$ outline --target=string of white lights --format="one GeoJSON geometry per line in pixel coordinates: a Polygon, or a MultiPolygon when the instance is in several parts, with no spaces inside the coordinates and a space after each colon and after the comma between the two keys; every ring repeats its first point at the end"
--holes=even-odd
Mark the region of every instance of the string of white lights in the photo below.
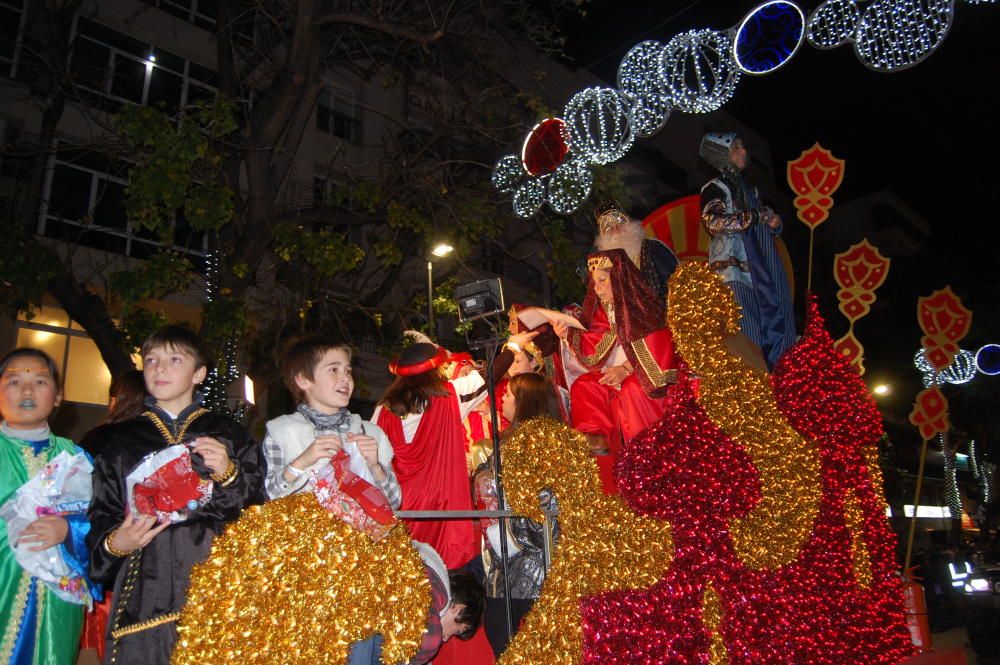
{"type": "Polygon", "coordinates": [[[492,180],[493,186],[498,190],[505,193],[513,192],[524,178],[526,174],[521,159],[516,155],[511,154],[500,158],[493,169],[492,180]]]}
{"type": "Polygon", "coordinates": [[[544,202],[546,191],[545,182],[543,178],[528,178],[516,191],[513,198],[513,208],[515,213],[518,217],[527,218],[535,214],[544,202]]]}
{"type": "Polygon", "coordinates": [[[583,203],[589,196],[592,188],[594,175],[583,160],[576,158],[570,158],[559,167],[548,181],[547,200],[552,209],[559,214],[569,214],[583,203]]]}
{"type": "Polygon", "coordinates": [[[636,136],[645,138],[651,136],[661,129],[668,120],[670,111],[669,94],[663,88],[661,70],[664,45],[656,41],[644,41],[632,48],[623,59],[619,67],[617,78],[618,88],[631,104],[632,122],[636,136]]]}
{"type": "Polygon", "coordinates": [[[728,33],[709,29],[700,29],[686,32],[676,36],[665,45],[662,57],[662,75],[671,106],[679,110],[694,113],[708,113],[721,107],[733,94],[740,77],[740,72],[731,55],[731,41],[728,33]]]}
{"type": "Polygon", "coordinates": [[[967,383],[975,377],[977,370],[974,354],[970,351],[962,349],[956,354],[952,363],[944,369],[937,373],[926,357],[925,351],[922,347],[914,356],[914,365],[921,374],[924,387],[929,388],[935,385],[941,385],[945,383],[956,385],[967,383]]]}
{"type": "Polygon", "coordinates": [[[856,30],[861,16],[861,11],[856,2],[849,0],[828,0],[815,9],[807,20],[806,37],[810,44],[819,49],[831,49],[842,45],[848,42],[856,30]]]}
{"type": "Polygon", "coordinates": [[[563,118],[566,123],[571,151],[590,164],[607,164],[618,160],[628,151],[634,140],[629,107],[624,97],[617,89],[594,87],[577,92],[566,105],[563,118]]]}
{"type": "MultiPolygon", "coordinates": [[[[830,49],[851,43],[861,63],[878,72],[894,72],[920,63],[942,44],[953,22],[955,0],[875,0],[867,4],[853,0],[825,0],[803,21],[801,6],[789,0],[769,0],[754,7],[737,26],[722,31],[706,28],[687,31],[670,39],[665,45],[653,40],[641,42],[629,50],[618,67],[617,88],[589,88],[574,95],[567,106],[565,116],[570,151],[563,146],[562,161],[576,157],[592,164],[608,164],[624,157],[636,137],[647,138],[662,129],[673,109],[694,113],[707,113],[722,107],[734,93],[742,71],[757,75],[771,73],[795,55],[804,36],[815,48],[830,49]]],[[[496,162],[492,183],[502,192],[514,192],[515,214],[524,217],[533,215],[545,201],[546,180],[559,165],[558,161],[543,173],[521,173],[509,155],[496,162]]],[[[575,208],[568,207],[577,197],[563,193],[569,191],[562,181],[554,190],[553,208],[569,215],[575,208]]],[[[964,0],[970,4],[997,4],[1000,0],[964,0]]],[[[563,172],[590,173],[573,166],[563,172]]]]}

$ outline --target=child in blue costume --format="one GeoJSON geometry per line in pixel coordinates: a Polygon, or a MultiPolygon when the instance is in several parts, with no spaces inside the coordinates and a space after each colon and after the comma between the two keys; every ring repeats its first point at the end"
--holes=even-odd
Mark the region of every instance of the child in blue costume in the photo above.
{"type": "MultiPolygon", "coordinates": [[[[0,362],[0,413],[4,417],[0,427],[0,505],[11,498],[15,492],[61,452],[73,454],[83,452],[71,441],[54,435],[49,431],[48,418],[62,398],[57,367],[48,355],[35,349],[21,348],[10,352],[0,362]]],[[[4,524],[0,523],[0,628],[0,665],[70,665],[75,661],[84,612],[83,606],[64,600],[18,564],[4,524]]],[[[20,537],[20,543],[34,543],[30,549],[40,552],[57,545],[65,561],[82,574],[89,565],[84,539],[90,529],[84,513],[66,516],[48,515],[40,517],[25,528],[20,537]]]]}

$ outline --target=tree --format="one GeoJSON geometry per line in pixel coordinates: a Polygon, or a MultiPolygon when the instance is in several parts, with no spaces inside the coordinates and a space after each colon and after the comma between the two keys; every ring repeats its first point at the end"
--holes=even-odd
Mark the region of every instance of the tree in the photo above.
{"type": "MultiPolygon", "coordinates": [[[[144,301],[191,288],[195,276],[188,259],[168,248],[179,219],[195,231],[207,233],[219,265],[217,281],[208,280],[202,333],[219,348],[235,336],[278,339],[290,330],[332,326],[349,338],[362,330],[410,327],[419,316],[413,302],[424,290],[406,283],[407,258],[422,256],[432,232],[447,235],[463,258],[484,243],[516,260],[524,259],[521,246],[540,235],[548,240],[550,272],[561,277],[560,292],[567,297],[580,287],[566,267],[575,242],[589,241],[589,228],[580,221],[538,216],[510,238],[509,202],[501,200],[489,185],[492,162],[545,108],[541,97],[510,82],[510,55],[552,52],[560,46],[554,20],[580,2],[536,3],[527,0],[358,3],[351,1],[219,1],[215,33],[218,61],[217,98],[183,110],[128,106],[111,115],[80,86],[80,75],[100,81],[108,72],[81,72],[70,28],[82,2],[28,1],[24,60],[32,61],[32,74],[19,77],[44,117],[37,139],[5,147],[5,153],[23,160],[23,193],[11,215],[19,222],[12,241],[0,248],[0,274],[6,311],[31,311],[47,288],[94,339],[113,375],[131,366],[129,351],[159,319],[143,308],[144,301]],[[79,109],[90,121],[102,153],[127,163],[129,220],[162,240],[162,248],[143,265],[119,268],[102,282],[73,274],[69,260],[33,235],[48,161],[57,149],[57,128],[67,106],[79,109]],[[406,118],[387,118],[379,149],[368,162],[345,170],[338,154],[329,159],[338,183],[315,195],[297,179],[295,158],[329,72],[345,72],[402,93],[406,118]]],[[[620,186],[612,172],[599,176],[611,188],[620,186]]]]}

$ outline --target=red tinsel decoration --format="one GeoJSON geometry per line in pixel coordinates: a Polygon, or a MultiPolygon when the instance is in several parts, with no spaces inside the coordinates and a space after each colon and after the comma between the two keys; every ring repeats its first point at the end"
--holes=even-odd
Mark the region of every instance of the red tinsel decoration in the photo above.
{"type": "Polygon", "coordinates": [[[843,665],[847,663],[892,664],[911,654],[912,647],[904,619],[900,580],[896,575],[895,540],[886,520],[882,488],[874,485],[867,462],[883,434],[880,415],[858,374],[835,352],[814,298],[809,299],[806,333],[778,364],[772,378],[774,394],[788,423],[818,447],[822,462],[822,507],[808,540],[794,563],[772,570],[749,570],[734,553],[729,532],[730,520],[745,516],[761,498],[758,474],[746,452],[712,422],[697,401],[693,384],[684,378],[668,392],[669,405],[663,419],[627,444],[615,467],[621,493],[635,511],[672,522],[675,560],[657,584],[648,589],[603,594],[581,601],[584,630],[583,663],[772,664],[843,665]],[[844,513],[848,492],[864,527],[853,534],[844,513]],[[712,624],[717,628],[725,654],[713,649],[712,624]],[[721,602],[707,602],[706,590],[710,588],[721,602]]]}

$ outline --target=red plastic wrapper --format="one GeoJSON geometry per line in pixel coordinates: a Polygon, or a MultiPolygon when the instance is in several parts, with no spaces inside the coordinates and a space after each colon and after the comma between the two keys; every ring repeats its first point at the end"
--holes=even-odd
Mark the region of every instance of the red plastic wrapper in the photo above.
{"type": "Polygon", "coordinates": [[[391,508],[382,491],[354,473],[348,467],[348,455],[341,450],[338,455],[331,459],[331,463],[316,472],[310,482],[313,492],[322,506],[355,528],[364,532],[376,542],[389,533],[396,523],[391,508]]]}
{"type": "Polygon", "coordinates": [[[183,445],[177,445],[157,452],[145,458],[127,477],[131,510],[137,514],[155,516],[162,521],[167,520],[175,523],[185,520],[191,513],[210,499],[213,487],[212,481],[204,479],[194,471],[189,450],[183,445]]]}

